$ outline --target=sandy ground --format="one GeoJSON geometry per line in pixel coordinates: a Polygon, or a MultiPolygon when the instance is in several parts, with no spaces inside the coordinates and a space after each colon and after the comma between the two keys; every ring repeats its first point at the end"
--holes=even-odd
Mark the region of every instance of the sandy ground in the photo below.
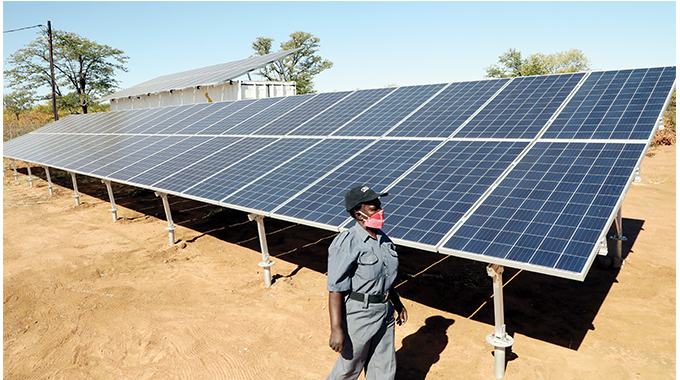
{"type": "MultiPolygon", "coordinates": [[[[113,222],[105,186],[95,179],[78,176],[82,204],[76,207],[70,180],[63,172],[52,172],[55,194],[50,197],[42,168],[34,168],[34,187],[30,189],[26,169],[21,167],[18,180],[8,170],[3,189],[3,373],[5,379],[324,379],[337,357],[327,345],[329,329],[326,289],[326,251],[334,233],[274,220],[266,220],[275,283],[265,289],[256,226],[244,214],[170,196],[177,229],[175,246],[169,247],[162,202],[151,193],[119,185],[114,186],[119,219],[113,222]]],[[[626,262],[621,270],[594,265],[584,283],[506,268],[505,276],[506,324],[516,343],[508,354],[506,379],[676,379],[675,197],[675,147],[661,147],[643,161],[641,182],[633,185],[623,205],[626,262]]],[[[399,290],[409,310],[410,321],[396,331],[399,364],[398,379],[493,379],[493,349],[484,339],[493,329],[492,287],[484,264],[400,247],[399,290]]]]}

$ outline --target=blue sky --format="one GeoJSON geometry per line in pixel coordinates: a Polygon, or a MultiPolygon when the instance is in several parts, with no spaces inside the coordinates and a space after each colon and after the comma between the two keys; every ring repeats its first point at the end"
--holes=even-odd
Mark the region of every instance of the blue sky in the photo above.
{"type": "MultiPolygon", "coordinates": [[[[129,72],[116,75],[122,89],[162,75],[245,58],[254,54],[250,44],[259,36],[273,38],[276,49],[294,31],[308,31],[322,40],[319,55],[334,62],[334,67],[318,75],[313,82],[319,92],[382,87],[389,84],[405,85],[476,80],[484,77],[486,67],[497,62],[499,56],[510,48],[516,48],[526,56],[535,53],[549,54],[574,48],[580,49],[591,60],[592,68],[606,70],[676,64],[676,5],[674,1],[654,2],[362,2],[268,2],[96,1],[60,2],[3,1],[3,31],[52,21],[53,28],[73,32],[94,41],[123,50],[130,58],[127,65],[129,72]]],[[[36,38],[38,28],[11,33],[3,33],[3,65],[9,55],[36,38]]]]}

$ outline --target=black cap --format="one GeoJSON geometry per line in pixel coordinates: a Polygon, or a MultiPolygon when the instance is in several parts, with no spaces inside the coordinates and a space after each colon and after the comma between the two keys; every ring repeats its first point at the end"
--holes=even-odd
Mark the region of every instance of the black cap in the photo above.
{"type": "Polygon", "coordinates": [[[347,211],[351,211],[356,206],[361,204],[370,202],[382,196],[387,196],[389,193],[377,193],[375,192],[367,186],[358,186],[348,191],[345,196],[345,205],[347,211]]]}

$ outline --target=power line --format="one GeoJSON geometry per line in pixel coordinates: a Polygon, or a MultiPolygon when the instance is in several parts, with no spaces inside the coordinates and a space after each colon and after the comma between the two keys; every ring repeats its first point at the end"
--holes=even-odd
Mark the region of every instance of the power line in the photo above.
{"type": "Polygon", "coordinates": [[[3,31],[3,33],[7,33],[19,31],[33,28],[40,27],[44,27],[44,25],[43,24],[39,24],[37,25],[15,29],[11,30],[3,31]]]}

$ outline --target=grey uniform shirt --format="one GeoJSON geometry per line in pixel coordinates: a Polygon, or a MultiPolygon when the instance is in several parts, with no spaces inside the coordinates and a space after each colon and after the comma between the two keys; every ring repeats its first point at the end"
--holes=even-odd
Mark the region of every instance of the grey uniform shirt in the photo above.
{"type": "Polygon", "coordinates": [[[397,276],[398,264],[398,259],[395,246],[392,242],[380,229],[377,234],[377,239],[372,237],[368,232],[357,223],[352,227],[336,236],[329,248],[328,267],[327,290],[331,292],[345,292],[350,290],[361,293],[372,294],[386,293],[391,287],[397,276]]]}

